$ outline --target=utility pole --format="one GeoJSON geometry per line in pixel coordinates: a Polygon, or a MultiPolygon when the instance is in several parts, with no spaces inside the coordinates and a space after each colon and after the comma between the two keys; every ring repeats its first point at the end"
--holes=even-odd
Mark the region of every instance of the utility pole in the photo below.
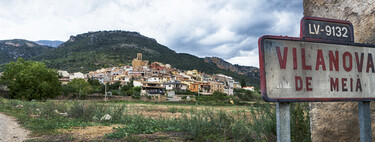
{"type": "Polygon", "coordinates": [[[196,105],[198,105],[198,99],[200,95],[199,94],[200,88],[200,84],[198,84],[198,90],[197,95],[198,93],[198,98],[196,98],[196,105]]]}
{"type": "Polygon", "coordinates": [[[107,83],[105,83],[105,101],[107,98],[106,99],[107,94],[107,83]]]}

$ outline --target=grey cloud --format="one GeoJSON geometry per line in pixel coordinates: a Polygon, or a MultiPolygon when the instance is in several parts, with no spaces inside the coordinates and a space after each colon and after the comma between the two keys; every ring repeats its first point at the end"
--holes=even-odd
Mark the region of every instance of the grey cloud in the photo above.
{"type": "MultiPolygon", "coordinates": [[[[267,1],[256,4],[258,7],[254,8],[251,1],[237,1],[225,3],[216,3],[210,5],[211,11],[218,12],[224,8],[225,8],[225,4],[229,4],[237,10],[241,10],[241,14],[249,16],[242,16],[243,21],[236,19],[239,21],[228,22],[231,27],[227,27],[238,39],[233,41],[228,40],[216,41],[211,41],[211,44],[202,44],[201,40],[218,33],[223,27],[211,28],[216,23],[211,23],[211,25],[205,25],[199,28],[210,29],[204,37],[195,38],[190,34],[184,34],[178,38],[174,38],[168,45],[172,48],[179,52],[185,52],[197,55],[201,57],[208,56],[218,56],[225,59],[229,59],[245,54],[240,54],[240,51],[251,51],[257,47],[257,38],[263,35],[268,34],[282,35],[297,36],[293,34],[296,32],[295,25],[299,24],[300,17],[298,16],[302,15],[302,1],[297,0],[293,1],[273,0],[275,1],[267,1]],[[280,19],[275,14],[284,12],[286,16],[295,14],[298,20],[293,19],[293,17],[283,17],[288,20],[296,20],[292,24],[288,23],[279,23],[280,19]],[[250,38],[253,39],[248,45],[240,43],[250,38]],[[284,26],[277,28],[273,26],[284,26]],[[221,50],[227,50],[225,51],[219,51],[221,50]],[[287,24],[289,25],[282,25],[287,24]]],[[[229,40],[232,37],[228,37],[229,40]]]]}
{"type": "Polygon", "coordinates": [[[49,39],[66,41],[70,35],[74,35],[90,31],[103,30],[119,30],[136,31],[148,37],[155,38],[158,42],[167,46],[177,52],[183,52],[193,54],[200,57],[211,56],[216,56],[237,64],[258,66],[253,64],[256,61],[248,62],[239,62],[243,59],[254,59],[246,56],[253,56],[257,47],[257,40],[261,35],[268,34],[284,35],[295,36],[303,10],[301,0],[224,0],[185,0],[181,1],[175,0],[110,0],[106,1],[96,0],[82,0],[78,1],[74,0],[57,1],[41,0],[28,0],[16,1],[0,1],[0,27],[4,28],[0,35],[0,39],[22,38],[32,40],[49,39]]]}

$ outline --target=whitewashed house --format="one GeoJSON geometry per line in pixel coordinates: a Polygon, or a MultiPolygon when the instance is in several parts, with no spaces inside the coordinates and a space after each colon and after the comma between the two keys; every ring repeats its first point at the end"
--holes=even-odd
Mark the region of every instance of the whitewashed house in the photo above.
{"type": "Polygon", "coordinates": [[[88,77],[86,75],[80,72],[74,72],[76,73],[69,74],[69,78],[70,80],[77,79],[85,79],[88,77]]]}
{"type": "Polygon", "coordinates": [[[147,79],[147,82],[160,82],[159,77],[151,77],[147,79]]]}

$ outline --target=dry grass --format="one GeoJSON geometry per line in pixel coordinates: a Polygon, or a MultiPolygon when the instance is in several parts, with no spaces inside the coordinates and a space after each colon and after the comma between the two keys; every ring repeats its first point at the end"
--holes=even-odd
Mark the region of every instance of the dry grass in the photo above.
{"type": "MultiPolygon", "coordinates": [[[[167,141],[180,142],[187,141],[182,138],[187,134],[184,132],[155,132],[157,133],[149,134],[134,134],[130,137],[134,140],[133,141],[142,141],[140,140],[146,141],[144,140],[151,141],[159,142],[162,141],[167,141]]],[[[128,139],[130,138],[124,140],[131,141],[133,140],[130,140],[128,139]]]]}
{"type": "Polygon", "coordinates": [[[159,118],[160,116],[170,118],[176,118],[181,116],[182,115],[187,114],[191,111],[211,110],[215,112],[224,111],[230,113],[228,114],[239,113],[245,113],[245,114],[250,116],[251,114],[248,107],[240,106],[206,106],[202,105],[194,106],[183,105],[179,106],[177,105],[151,104],[135,103],[133,104],[127,104],[128,112],[126,113],[131,114],[140,114],[147,117],[155,118],[159,118]],[[173,108],[174,109],[178,112],[172,112],[173,108]]]}
{"type": "Polygon", "coordinates": [[[61,129],[57,131],[71,136],[74,140],[75,141],[86,141],[97,140],[101,140],[105,134],[115,132],[116,130],[112,128],[114,127],[118,127],[120,125],[114,125],[110,126],[98,126],[80,127],[76,127],[68,129],[61,129]]]}
{"type": "MultiPolygon", "coordinates": [[[[228,113],[229,115],[238,116],[233,114],[237,113],[243,113],[250,116],[251,112],[249,111],[248,107],[240,106],[208,106],[200,105],[196,106],[192,105],[178,105],[158,104],[136,103],[126,104],[127,111],[125,113],[132,115],[136,114],[152,118],[177,118],[181,117],[185,115],[189,116],[191,111],[195,111],[210,110],[214,112],[224,111],[228,113]]],[[[79,141],[102,140],[104,135],[107,134],[112,133],[116,131],[113,127],[117,127],[119,125],[114,125],[110,126],[98,126],[82,127],[78,127],[67,129],[63,129],[59,131],[65,135],[70,135],[75,141],[79,141]]],[[[158,140],[163,139],[167,136],[169,141],[172,135],[176,135],[173,133],[164,133],[158,132],[153,134],[141,134],[133,135],[133,138],[138,139],[158,140]]],[[[181,140],[174,136],[173,141],[179,141],[181,140]]],[[[107,105],[112,105],[114,104],[108,103],[107,105]]]]}

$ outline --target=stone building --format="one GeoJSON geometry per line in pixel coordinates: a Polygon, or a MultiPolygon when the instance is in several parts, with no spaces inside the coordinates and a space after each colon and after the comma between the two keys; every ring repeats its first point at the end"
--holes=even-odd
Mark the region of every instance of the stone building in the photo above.
{"type": "Polygon", "coordinates": [[[148,61],[146,60],[142,60],[142,53],[137,53],[137,58],[135,58],[132,60],[132,64],[133,70],[142,70],[144,66],[148,66],[148,61]]]}

